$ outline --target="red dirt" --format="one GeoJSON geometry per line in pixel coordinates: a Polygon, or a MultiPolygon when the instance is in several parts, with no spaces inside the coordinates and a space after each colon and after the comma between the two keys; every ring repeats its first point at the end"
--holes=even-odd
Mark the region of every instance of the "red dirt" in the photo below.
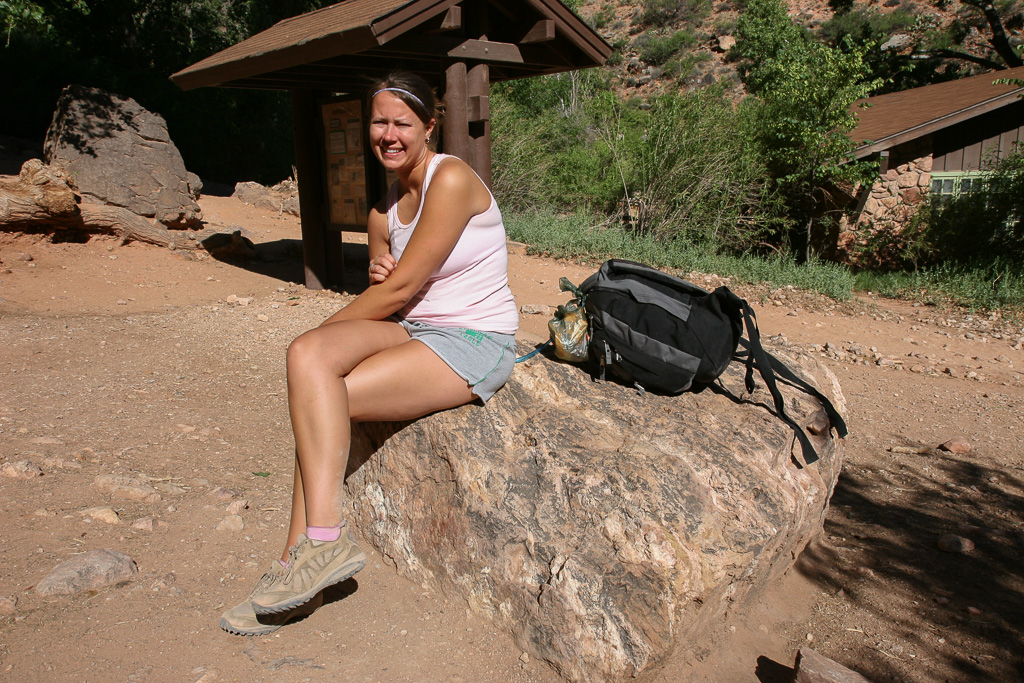
{"type": "MultiPolygon", "coordinates": [[[[218,680],[555,681],[558,677],[542,663],[521,658],[513,642],[454,598],[429,593],[401,578],[377,555],[356,578],[342,585],[314,615],[264,638],[237,638],[219,630],[219,613],[244,597],[276,551],[287,520],[291,449],[284,392],[283,353],[288,341],[344,304],[346,296],[302,288],[298,220],[212,196],[201,201],[208,221],[243,226],[269,259],[237,265],[101,237],[56,243],[41,235],[0,235],[0,373],[0,465],[29,459],[46,473],[29,480],[1,477],[0,680],[218,680]],[[135,557],[140,573],[124,585],[67,597],[41,597],[31,589],[55,564],[91,548],[114,548],[135,557]],[[166,487],[158,504],[111,499],[91,484],[98,473],[143,476],[166,487]],[[214,532],[232,500],[247,499],[242,532],[214,532]],[[110,506],[120,515],[116,526],[81,515],[88,508],[110,506]],[[134,519],[159,517],[168,528],[150,532],[130,528],[134,519]]],[[[802,347],[833,345],[838,359],[821,352],[841,381],[850,405],[846,463],[821,540],[809,547],[767,601],[719,628],[716,650],[699,661],[670,660],[641,681],[785,681],[798,648],[806,644],[876,680],[1017,680],[1024,677],[1024,584],[1021,574],[1024,461],[1020,449],[1024,329],[1017,323],[866,297],[842,305],[797,291],[738,288],[758,309],[763,335],[781,334],[802,347]],[[947,532],[970,538],[977,547],[968,553],[942,552],[937,540],[947,532]],[[930,450],[956,436],[972,444],[966,455],[930,450]]],[[[533,257],[514,245],[510,279],[519,304],[563,304],[558,277],[579,282],[596,267],[533,257]]],[[[523,315],[521,341],[546,339],[546,314],[523,315]]],[[[354,282],[365,269],[357,236],[348,236],[354,282]]]]}

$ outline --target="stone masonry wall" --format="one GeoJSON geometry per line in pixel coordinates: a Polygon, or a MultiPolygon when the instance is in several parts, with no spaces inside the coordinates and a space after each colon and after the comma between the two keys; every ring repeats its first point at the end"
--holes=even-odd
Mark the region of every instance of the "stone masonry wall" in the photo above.
{"type": "Polygon", "coordinates": [[[876,179],[860,212],[850,220],[842,220],[838,243],[841,254],[845,252],[847,261],[851,258],[852,247],[869,235],[883,230],[897,234],[906,226],[926,198],[930,188],[933,163],[930,137],[893,149],[890,154],[889,168],[876,179]]]}

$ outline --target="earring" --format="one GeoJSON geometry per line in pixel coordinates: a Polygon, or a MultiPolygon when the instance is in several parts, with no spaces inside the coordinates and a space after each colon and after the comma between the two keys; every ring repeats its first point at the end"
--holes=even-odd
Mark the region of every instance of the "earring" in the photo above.
{"type": "Polygon", "coordinates": [[[429,144],[430,140],[430,137],[426,135],[425,142],[429,144]]]}

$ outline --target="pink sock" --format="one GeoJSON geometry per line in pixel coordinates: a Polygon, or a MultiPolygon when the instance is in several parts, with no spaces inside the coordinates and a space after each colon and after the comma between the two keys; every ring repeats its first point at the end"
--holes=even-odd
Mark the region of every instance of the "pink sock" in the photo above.
{"type": "Polygon", "coordinates": [[[342,525],[327,527],[307,526],[306,534],[308,538],[318,541],[337,541],[340,537],[342,525]]]}

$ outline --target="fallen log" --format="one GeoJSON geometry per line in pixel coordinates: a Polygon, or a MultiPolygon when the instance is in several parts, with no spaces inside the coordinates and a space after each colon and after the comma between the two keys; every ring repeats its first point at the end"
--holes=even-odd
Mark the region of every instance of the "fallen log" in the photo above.
{"type": "Polygon", "coordinates": [[[171,248],[191,250],[204,249],[203,241],[221,233],[209,227],[203,230],[170,230],[158,222],[138,215],[122,207],[84,203],[80,203],[60,170],[46,165],[38,159],[31,159],[24,163],[18,176],[0,176],[0,229],[10,231],[23,231],[29,229],[75,230],[115,235],[121,238],[122,242],[137,241],[171,248]]]}

